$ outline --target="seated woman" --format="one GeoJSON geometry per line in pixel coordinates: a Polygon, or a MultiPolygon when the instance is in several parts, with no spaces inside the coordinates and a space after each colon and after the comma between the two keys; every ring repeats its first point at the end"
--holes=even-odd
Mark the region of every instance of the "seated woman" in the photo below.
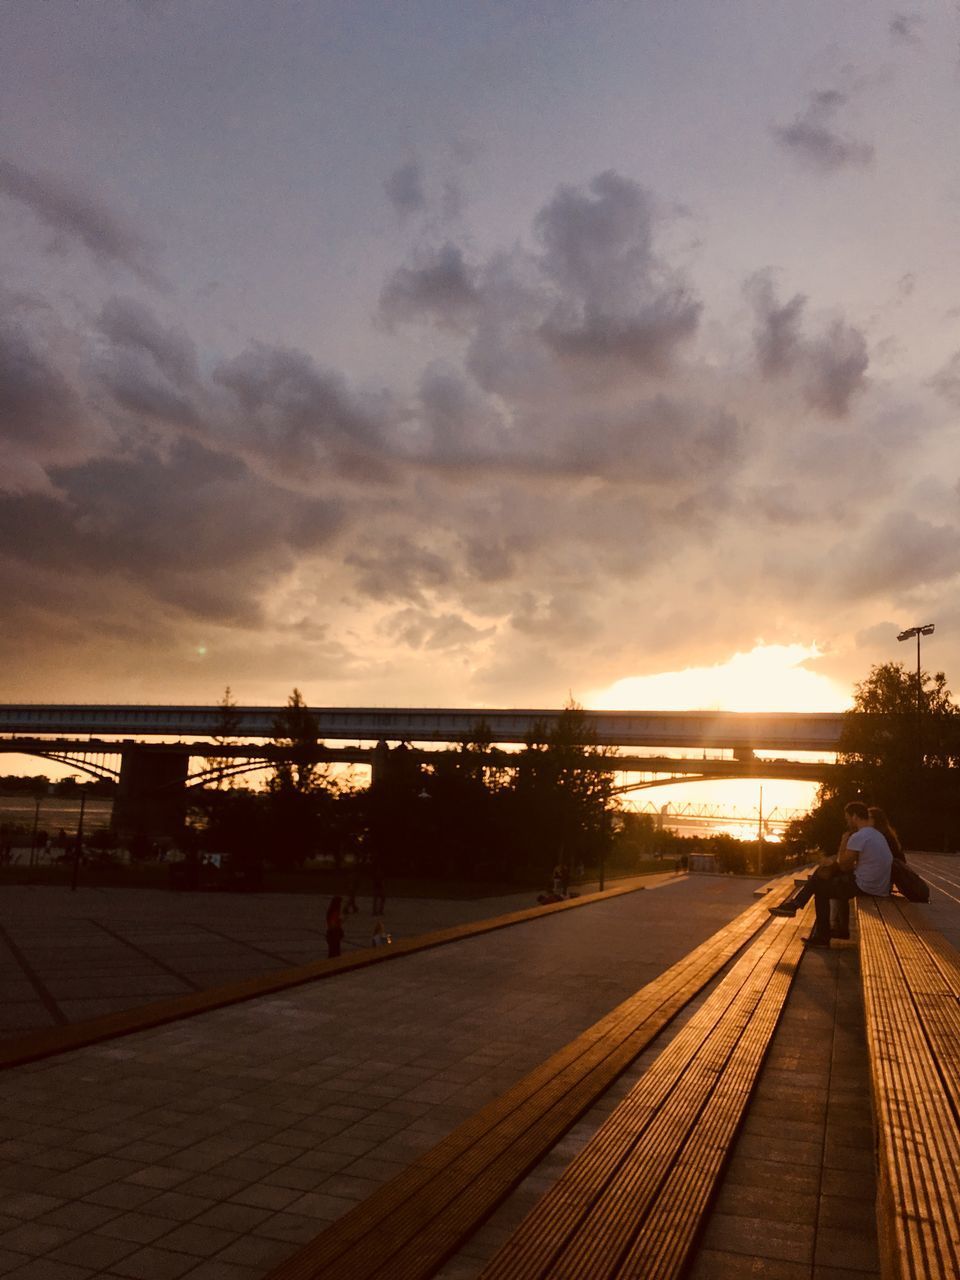
{"type": "Polygon", "coordinates": [[[805,883],[779,907],[769,908],[771,915],[791,917],[813,897],[816,909],[816,923],[811,935],[803,940],[806,946],[829,947],[831,938],[830,912],[832,900],[841,904],[841,916],[833,936],[849,934],[848,902],[855,896],[888,896],[890,892],[893,854],[885,836],[872,825],[868,808],[860,802],[854,801],[845,806],[844,813],[848,827],[835,858],[824,858],[805,883]]]}

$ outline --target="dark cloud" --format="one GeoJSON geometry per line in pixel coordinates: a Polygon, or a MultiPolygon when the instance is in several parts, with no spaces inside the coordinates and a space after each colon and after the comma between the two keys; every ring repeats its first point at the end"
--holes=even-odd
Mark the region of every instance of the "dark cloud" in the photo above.
{"type": "Polygon", "coordinates": [[[102,381],[120,406],[136,416],[179,427],[199,428],[203,412],[194,400],[202,398],[196,349],[192,339],[179,326],[163,326],[147,306],[135,300],[113,298],[105,304],[97,321],[97,329],[105,340],[99,362],[102,381]]]}
{"type": "Polygon", "coordinates": [[[433,614],[426,610],[411,608],[406,608],[390,616],[382,629],[393,641],[397,641],[414,650],[442,650],[461,649],[471,646],[481,639],[492,634],[493,628],[479,629],[458,614],[449,612],[433,614]]]}
{"type": "Polygon", "coordinates": [[[656,260],[652,248],[654,220],[650,196],[639,185],[610,170],[594,178],[586,190],[562,186],[535,220],[535,231],[543,247],[541,262],[547,278],[561,291],[541,329],[545,339],[558,354],[589,359],[610,357],[634,364],[641,369],[663,370],[676,346],[696,332],[701,308],[686,286],[656,260]]]}
{"type": "Polygon", "coordinates": [[[788,126],[773,126],[772,133],[779,143],[807,166],[822,172],[838,171],[845,168],[869,166],[873,161],[875,152],[872,145],[843,134],[835,128],[835,118],[840,110],[850,102],[848,96],[836,90],[812,92],[806,109],[788,126]]]}
{"type": "Polygon", "coordinates": [[[447,243],[437,250],[421,255],[415,266],[399,268],[384,285],[380,300],[380,315],[387,324],[423,319],[427,319],[444,326],[458,327],[468,321],[479,299],[475,271],[467,264],[462,249],[451,243],[447,243]]]}
{"type": "Polygon", "coordinates": [[[427,202],[423,184],[423,177],[420,165],[416,160],[409,160],[393,171],[383,184],[387,196],[399,216],[404,219],[415,213],[421,212],[426,208],[427,202]]]}
{"type": "Polygon", "coordinates": [[[852,396],[862,388],[869,360],[865,338],[859,330],[841,320],[835,320],[821,337],[809,343],[807,350],[808,377],[805,386],[806,397],[810,405],[833,417],[842,417],[848,412],[852,396]]]}
{"type": "Polygon", "coordinates": [[[0,539],[9,557],[34,566],[88,578],[111,574],[135,582],[155,597],[202,616],[238,619],[255,617],[260,597],[278,573],[292,569],[295,551],[315,552],[326,545],[342,523],[338,506],[285,492],[252,474],[241,461],[180,438],[166,454],[144,447],[125,457],[99,457],[77,466],[52,468],[49,475],[57,493],[0,496],[0,539]]]}
{"type": "Polygon", "coordinates": [[[151,358],[160,372],[174,385],[195,382],[198,376],[197,354],[194,342],[184,330],[177,326],[163,326],[145,304],[132,299],[113,298],[104,305],[98,321],[98,328],[113,345],[145,354],[151,358]]]}
{"type": "Polygon", "coordinates": [[[166,288],[154,263],[154,250],[146,240],[104,205],[57,176],[34,172],[0,157],[0,193],[29,207],[39,220],[56,231],[82,242],[99,261],[123,266],[153,288],[166,288]]]}
{"type": "Polygon", "coordinates": [[[801,324],[807,299],[799,293],[782,305],[777,302],[770,273],[757,273],[747,284],[746,292],[754,308],[757,322],[753,335],[758,362],[762,373],[768,377],[778,376],[792,369],[801,346],[801,324]]]}
{"type": "Polygon", "coordinates": [[[355,587],[363,595],[381,602],[402,600],[421,607],[425,606],[427,599],[426,593],[449,588],[453,580],[454,570],[450,559],[401,535],[386,539],[380,548],[347,551],[344,562],[355,571],[355,587]]]}
{"type": "Polygon", "coordinates": [[[923,585],[953,579],[960,575],[960,529],[955,525],[935,524],[908,510],[889,511],[859,539],[836,551],[837,581],[838,588],[856,596],[887,595],[905,590],[913,591],[923,585]]]}
{"type": "Polygon", "coordinates": [[[13,315],[0,319],[0,436],[37,448],[66,442],[82,418],[82,407],[78,396],[68,381],[54,364],[24,320],[13,315]]]}
{"type": "Polygon", "coordinates": [[[848,414],[852,397],[864,387],[869,360],[866,342],[862,332],[842,319],[834,319],[818,334],[810,336],[804,330],[805,295],[797,294],[783,305],[778,301],[771,272],[758,272],[746,282],[745,293],[753,308],[756,321],[753,336],[758,365],[765,379],[778,379],[797,376],[807,405],[833,418],[848,414]]]}
{"type": "Polygon", "coordinates": [[[955,407],[960,408],[960,350],[953,355],[931,379],[931,384],[937,392],[955,407]]]}
{"type": "Polygon", "coordinates": [[[914,12],[897,12],[891,19],[889,25],[889,32],[894,42],[907,44],[917,47],[921,45],[920,34],[926,20],[922,14],[914,12]]]}
{"type": "Polygon", "coordinates": [[[356,403],[341,375],[321,370],[307,353],[258,342],[232,360],[223,363],[214,371],[214,382],[228,394],[221,410],[234,446],[254,450],[282,470],[309,478],[328,465],[344,476],[364,481],[385,480],[390,476],[376,413],[356,403]]]}

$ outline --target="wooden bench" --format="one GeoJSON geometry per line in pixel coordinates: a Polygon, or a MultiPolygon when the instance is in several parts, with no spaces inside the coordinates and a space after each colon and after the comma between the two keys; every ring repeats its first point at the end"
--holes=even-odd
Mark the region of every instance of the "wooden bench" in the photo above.
{"type": "Polygon", "coordinates": [[[605,1280],[611,1277],[662,1280],[682,1274],[745,1112],[802,954],[801,932],[810,927],[811,907],[799,919],[774,921],[730,971],[691,1021],[668,1045],[553,1187],[547,1192],[482,1273],[484,1280],[605,1280]]]}
{"type": "Polygon", "coordinates": [[[923,1280],[935,1277],[954,1280],[960,1275],[960,960],[960,956],[928,922],[925,909],[895,898],[858,901],[861,946],[861,970],[877,1143],[878,1181],[877,1212],[882,1268],[886,1280],[923,1280]]]}
{"type": "MultiPolygon", "coordinates": [[[[763,902],[750,908],[480,1111],[268,1275],[270,1280],[359,1280],[388,1276],[393,1280],[426,1280],[466,1241],[548,1151],[673,1018],[694,997],[758,934],[778,940],[772,951],[767,944],[734,966],[744,977],[721,984],[731,1003],[744,984],[753,994],[737,1005],[727,1029],[739,1018],[738,1045],[747,1024],[762,1028],[780,1011],[781,995],[770,1001],[773,991],[787,992],[789,967],[754,990],[754,971],[764,964],[775,968],[796,931],[795,921],[769,923],[768,902],[784,900],[793,886],[789,878],[763,902]]],[[[717,1100],[722,1119],[743,1085],[747,1042],[767,1043],[751,1029],[717,1100]]],[[[723,1038],[714,1041],[698,1069],[710,1075],[714,1055],[723,1053],[723,1038]]],[[[692,1034],[685,1028],[677,1038],[687,1044],[692,1034]]],[[[712,1134],[718,1117],[711,1117],[712,1134]]]]}

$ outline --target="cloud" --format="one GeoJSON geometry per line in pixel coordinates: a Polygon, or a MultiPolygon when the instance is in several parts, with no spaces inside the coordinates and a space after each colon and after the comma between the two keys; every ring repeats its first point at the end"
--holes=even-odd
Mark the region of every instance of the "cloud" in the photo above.
{"type": "Polygon", "coordinates": [[[888,30],[894,42],[919,47],[922,43],[919,34],[925,23],[925,19],[922,14],[914,12],[898,12],[891,18],[888,30]]]}
{"type": "MultiPolygon", "coordinates": [[[[256,340],[226,355],[199,347],[173,313],[119,296],[76,313],[70,327],[45,308],[0,297],[0,359],[16,431],[1,443],[21,492],[0,494],[0,590],[19,633],[43,635],[51,667],[66,669],[76,642],[91,670],[102,670],[91,636],[107,628],[115,668],[126,671],[119,636],[170,675],[208,660],[219,638],[218,686],[277,658],[285,688],[313,670],[345,699],[392,698],[401,678],[412,699],[562,697],[577,670],[611,674],[751,645],[761,623],[770,642],[845,626],[839,580],[851,582],[851,615],[866,591],[883,596],[885,557],[900,564],[877,523],[894,491],[907,507],[900,463],[925,432],[911,402],[915,439],[887,427],[868,387],[865,336],[843,316],[815,311],[803,291],[781,294],[770,270],[749,280],[750,324],[731,326],[725,349],[700,330],[703,302],[665,247],[672,217],[650,191],[616,173],[556,189],[506,247],[475,248],[479,241],[417,226],[408,258],[386,274],[380,318],[423,327],[423,365],[363,390],[313,352],[256,340]],[[871,502],[851,515],[845,500],[869,444],[871,502]]],[[[946,566],[953,554],[947,501],[909,546],[946,566]]],[[[11,669],[28,678],[27,655],[6,652],[11,669]]]]}
{"type": "Polygon", "coordinates": [[[176,326],[164,327],[144,303],[130,299],[114,298],[105,303],[96,325],[106,338],[115,345],[145,354],[150,357],[160,372],[173,384],[191,383],[196,381],[198,374],[196,345],[184,330],[176,326]]]}
{"type": "Polygon", "coordinates": [[[702,308],[685,283],[659,263],[653,252],[654,217],[651,198],[643,188],[611,170],[594,177],[587,191],[564,185],[536,217],[534,230],[543,248],[541,263],[546,276],[560,292],[541,329],[546,342],[561,356],[577,358],[623,360],[642,369],[665,369],[677,345],[695,334],[702,308]]]}
{"type": "Polygon", "coordinates": [[[454,568],[450,558],[401,534],[387,539],[377,548],[347,551],[344,563],[355,570],[356,589],[363,595],[382,602],[404,600],[422,608],[426,605],[428,593],[448,588],[454,579],[454,568]]]}
{"type": "Polygon", "coordinates": [[[854,596],[883,595],[915,589],[923,585],[951,580],[960,575],[960,529],[955,525],[935,524],[918,516],[910,510],[895,510],[886,513],[857,541],[837,553],[837,587],[854,596]]]}
{"type": "Polygon", "coordinates": [[[0,318],[0,436],[34,448],[65,443],[81,421],[83,412],[79,396],[66,378],[52,362],[24,320],[12,316],[0,318]]]}
{"type": "Polygon", "coordinates": [[[831,417],[842,417],[848,413],[853,396],[864,388],[869,359],[866,342],[862,332],[841,318],[834,318],[817,334],[810,336],[805,332],[804,323],[807,298],[799,293],[783,304],[778,301],[771,271],[760,271],[749,278],[745,285],[745,293],[754,311],[755,323],[753,338],[756,357],[761,372],[768,381],[797,376],[807,405],[831,417]]]}
{"type": "Polygon", "coordinates": [[[865,374],[869,364],[866,342],[862,333],[855,327],[837,318],[820,337],[810,342],[807,349],[808,375],[805,390],[808,404],[833,417],[842,417],[848,413],[852,396],[863,387],[865,374]]]}
{"type": "Polygon", "coordinates": [[[103,204],[57,176],[31,171],[7,159],[0,158],[0,193],[27,206],[42,223],[84,244],[99,262],[123,266],[151,288],[163,290],[167,287],[156,269],[154,248],[120,217],[103,204]]]}
{"type": "Polygon", "coordinates": [[[755,274],[747,283],[746,292],[754,307],[757,322],[753,334],[758,363],[765,377],[775,377],[790,371],[794,366],[802,345],[801,326],[807,299],[803,294],[796,294],[785,304],[779,304],[776,299],[772,277],[768,271],[755,274]]]}
{"type": "Polygon", "coordinates": [[[148,588],[154,596],[197,616],[239,621],[257,617],[257,599],[277,574],[291,569],[297,552],[316,552],[328,543],[343,522],[338,505],[286,493],[252,474],[241,461],[181,438],[166,453],[143,446],[126,456],[94,458],[82,464],[49,469],[56,494],[0,495],[0,537],[9,558],[42,569],[50,569],[88,579],[114,575],[148,588]]]}
{"type": "Polygon", "coordinates": [[[421,254],[416,265],[397,269],[386,282],[380,297],[380,316],[389,325],[421,319],[428,319],[442,326],[459,327],[468,320],[478,301],[475,271],[467,264],[462,249],[449,241],[436,250],[421,254]]]}
{"type": "Polygon", "coordinates": [[[321,369],[307,352],[257,342],[232,359],[221,363],[213,372],[213,382],[223,393],[218,409],[223,430],[229,431],[233,446],[252,451],[289,476],[296,474],[308,478],[328,466],[343,476],[366,482],[389,480],[388,458],[381,439],[382,427],[375,408],[362,406],[351,394],[342,375],[321,369]]]}
{"type": "Polygon", "coordinates": [[[389,200],[399,217],[403,220],[416,213],[421,212],[426,208],[427,202],[423,184],[423,176],[419,161],[409,160],[394,170],[384,182],[383,186],[389,200]]]}
{"type": "Polygon", "coordinates": [[[930,380],[933,387],[942,397],[955,407],[960,408],[960,350],[952,356],[930,380]]]}
{"type": "Polygon", "coordinates": [[[478,628],[456,613],[447,612],[436,615],[422,609],[406,608],[391,615],[385,620],[381,629],[393,641],[397,640],[413,650],[462,650],[493,634],[494,628],[478,628]]]}
{"type": "Polygon", "coordinates": [[[774,126],[772,132],[779,144],[809,168],[822,172],[833,172],[843,169],[869,166],[873,162],[875,151],[871,144],[840,133],[834,126],[836,116],[849,102],[849,96],[836,90],[812,92],[806,108],[796,116],[792,124],[785,126],[774,126]]]}

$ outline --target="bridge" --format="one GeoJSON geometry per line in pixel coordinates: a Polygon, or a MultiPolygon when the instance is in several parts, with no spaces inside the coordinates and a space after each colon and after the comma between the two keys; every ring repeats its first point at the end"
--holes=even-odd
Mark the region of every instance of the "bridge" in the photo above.
{"type": "MultiPolygon", "coordinates": [[[[748,713],[713,711],[586,711],[597,745],[622,747],[711,748],[747,750],[831,752],[837,749],[843,713],[748,713]]],[[[265,707],[0,704],[0,734],[47,735],[135,735],[139,737],[219,737],[273,739],[284,707],[265,707]]],[[[532,732],[553,729],[563,712],[556,709],[319,708],[310,708],[322,740],[459,743],[475,731],[481,721],[494,743],[523,743],[532,732]]]]}
{"type": "MultiPolygon", "coordinates": [[[[153,834],[170,834],[182,825],[186,788],[269,766],[288,754],[273,742],[284,707],[248,707],[80,704],[9,704],[0,706],[0,752],[37,755],[119,783],[113,823],[121,831],[144,826],[153,834]],[[191,760],[203,762],[191,773],[191,760]]],[[[840,713],[745,713],[710,711],[587,711],[586,722],[597,745],[620,749],[606,761],[611,771],[640,776],[615,790],[635,790],[680,781],[749,777],[823,781],[835,766],[821,762],[755,760],[754,751],[825,753],[836,751],[842,718],[840,713]],[[700,752],[702,758],[626,754],[623,748],[668,749],[700,752]],[[707,751],[732,751],[734,759],[707,758],[707,751]]],[[[512,757],[501,747],[548,735],[563,713],[554,709],[334,708],[310,708],[322,744],[314,752],[317,762],[366,765],[374,776],[391,765],[390,744],[457,744],[482,731],[499,763],[510,764],[512,757]]],[[[408,763],[429,764],[434,753],[421,747],[404,750],[408,763]]]]}

